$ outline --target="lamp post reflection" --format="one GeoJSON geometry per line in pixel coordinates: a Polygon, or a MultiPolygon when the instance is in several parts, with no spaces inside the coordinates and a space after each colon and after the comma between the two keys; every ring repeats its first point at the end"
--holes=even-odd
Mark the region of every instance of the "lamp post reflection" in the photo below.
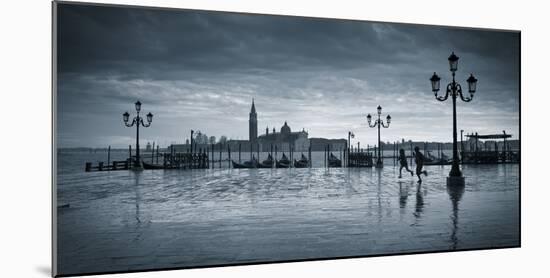
{"type": "Polygon", "coordinates": [[[138,172],[138,171],[134,173],[135,180],[134,184],[135,196],[135,209],[136,213],[135,214],[135,218],[137,222],[137,226],[139,226],[141,223],[140,212],[141,192],[140,194],[139,182],[141,174],[141,172],[138,172]]]}
{"type": "Polygon", "coordinates": [[[450,217],[452,221],[452,230],[450,238],[451,244],[451,249],[455,250],[459,242],[457,234],[458,230],[458,221],[459,203],[464,193],[465,186],[447,186],[447,192],[452,203],[452,213],[450,217]]]}
{"type": "Polygon", "coordinates": [[[381,195],[382,185],[381,187],[382,182],[381,177],[382,179],[382,171],[377,171],[377,193],[378,211],[378,224],[381,225],[383,219],[382,212],[381,195]]]}

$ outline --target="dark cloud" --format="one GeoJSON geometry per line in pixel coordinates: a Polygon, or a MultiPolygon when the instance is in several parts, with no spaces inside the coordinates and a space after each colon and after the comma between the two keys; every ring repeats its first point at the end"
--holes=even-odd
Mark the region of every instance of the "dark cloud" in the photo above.
{"type": "MultiPolygon", "coordinates": [[[[123,138],[129,134],[116,121],[102,126],[93,132],[83,130],[82,123],[98,115],[106,122],[131,108],[131,103],[138,97],[156,113],[156,137],[182,141],[183,134],[200,119],[202,126],[213,134],[245,138],[247,134],[246,119],[251,97],[255,97],[260,111],[260,125],[278,125],[286,119],[295,123],[296,127],[314,127],[315,136],[339,136],[326,131],[350,126],[363,129],[356,118],[381,104],[395,113],[397,129],[388,131],[393,138],[412,137],[420,133],[412,121],[398,123],[401,117],[426,122],[434,117],[447,118],[449,114],[448,103],[437,103],[430,92],[428,78],[436,70],[447,83],[450,79],[446,58],[453,50],[461,57],[457,79],[463,84],[471,71],[479,80],[479,92],[473,102],[460,105],[464,124],[480,130],[511,128],[517,133],[519,123],[505,120],[517,114],[519,107],[519,33],[441,27],[310,18],[241,14],[200,11],[170,10],[58,4],[58,107],[61,135],[72,140],[70,144],[94,144],[92,132],[123,138]],[[476,111],[486,111],[492,120],[480,122],[476,111]],[[221,123],[220,119],[237,121],[239,127],[227,129],[228,123],[221,123]],[[78,141],[79,134],[85,134],[86,141],[78,141]]],[[[448,138],[445,124],[442,129],[434,130],[434,138],[448,138]]]]}

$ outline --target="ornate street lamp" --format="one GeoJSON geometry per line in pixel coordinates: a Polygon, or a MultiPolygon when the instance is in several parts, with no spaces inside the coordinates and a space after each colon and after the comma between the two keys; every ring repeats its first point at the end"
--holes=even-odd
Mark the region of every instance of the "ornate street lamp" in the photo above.
{"type": "Polygon", "coordinates": [[[456,109],[456,100],[458,96],[463,102],[470,102],[473,98],[476,90],[477,80],[471,73],[470,77],[467,79],[468,87],[469,97],[464,97],[462,90],[461,85],[455,81],[455,73],[458,68],[458,63],[459,57],[454,54],[454,51],[448,58],[450,70],[452,73],[452,82],[447,85],[445,96],[438,96],[438,92],[440,89],[440,77],[435,72],[430,79],[435,98],[439,101],[444,101],[448,99],[449,95],[452,97],[453,113],[453,158],[451,170],[447,179],[447,185],[464,185],[464,178],[460,170],[459,164],[457,142],[457,132],[456,109]]]}
{"type": "MultiPolygon", "coordinates": [[[[347,163],[346,161],[348,168],[349,166],[350,161],[351,145],[351,138],[354,138],[355,136],[353,132],[349,131],[348,132],[348,147],[346,152],[347,154],[347,163]]],[[[358,149],[357,151],[359,151],[358,149]]]]}
{"type": "Polygon", "coordinates": [[[351,149],[351,138],[355,138],[353,137],[355,136],[353,132],[349,131],[348,132],[348,149],[351,149]]]}
{"type": "Polygon", "coordinates": [[[378,105],[377,110],[378,118],[379,119],[375,120],[374,124],[371,124],[372,120],[372,116],[369,114],[367,115],[367,119],[369,127],[374,128],[374,127],[378,127],[378,156],[376,164],[376,167],[379,168],[383,167],[383,161],[381,157],[381,146],[380,133],[380,129],[381,127],[388,128],[391,122],[391,116],[389,115],[386,117],[387,125],[384,125],[384,123],[381,119],[382,107],[378,105]]]}
{"type": "Polygon", "coordinates": [[[133,118],[132,123],[128,124],[130,115],[128,112],[123,113],[123,120],[126,126],[129,127],[136,125],[136,159],[134,163],[134,169],[142,169],[140,157],[139,138],[139,129],[140,125],[144,127],[149,127],[153,119],[153,114],[149,112],[146,116],[147,125],[144,123],[143,119],[139,114],[141,110],[141,103],[139,100],[135,103],[135,107],[137,114],[137,116],[133,118]]]}

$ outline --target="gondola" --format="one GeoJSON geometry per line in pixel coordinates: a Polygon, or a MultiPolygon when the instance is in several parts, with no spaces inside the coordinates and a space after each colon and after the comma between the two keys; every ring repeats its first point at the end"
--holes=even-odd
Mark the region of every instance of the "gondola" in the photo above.
{"type": "Polygon", "coordinates": [[[307,168],[309,166],[309,162],[307,158],[302,154],[300,160],[294,160],[294,167],[297,168],[307,168]]]}
{"type": "Polygon", "coordinates": [[[328,160],[329,167],[341,167],[342,165],[342,164],[341,160],[336,157],[333,153],[330,153],[328,160]]]}
{"type": "Polygon", "coordinates": [[[289,168],[291,164],[290,160],[288,159],[284,153],[283,152],[282,157],[280,160],[276,161],[276,168],[289,168]]]}
{"type": "Polygon", "coordinates": [[[238,163],[232,160],[232,164],[234,169],[247,169],[258,168],[258,163],[254,156],[251,161],[246,161],[243,163],[238,163]]]}
{"type": "Polygon", "coordinates": [[[148,169],[165,169],[166,167],[164,165],[152,164],[147,163],[144,161],[142,161],[142,164],[143,168],[147,170],[148,169]]]}
{"type": "Polygon", "coordinates": [[[427,151],[426,154],[427,154],[424,162],[424,165],[449,165],[450,163],[450,162],[447,156],[442,153],[441,156],[441,158],[438,158],[432,155],[430,151],[427,151]]]}
{"type": "Polygon", "coordinates": [[[273,166],[273,158],[270,153],[267,159],[258,164],[258,168],[272,168],[273,166]]]}

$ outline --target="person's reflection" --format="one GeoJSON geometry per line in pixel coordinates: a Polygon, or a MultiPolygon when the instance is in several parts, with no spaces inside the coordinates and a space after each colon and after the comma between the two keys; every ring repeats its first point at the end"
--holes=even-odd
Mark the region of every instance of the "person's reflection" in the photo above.
{"type": "Polygon", "coordinates": [[[459,203],[461,199],[464,192],[464,186],[458,186],[447,186],[447,190],[450,199],[452,203],[453,211],[451,217],[453,229],[451,235],[450,240],[452,245],[451,248],[453,250],[457,249],[458,241],[457,233],[458,229],[458,219],[459,203]]]}
{"type": "Polygon", "coordinates": [[[402,181],[398,181],[399,187],[399,204],[401,209],[404,209],[406,206],[409,193],[409,187],[414,182],[410,182],[410,185],[408,184],[406,184],[402,181]]]}
{"type": "Polygon", "coordinates": [[[422,188],[422,184],[420,183],[417,184],[416,196],[416,200],[415,211],[413,214],[416,218],[416,220],[419,220],[423,211],[424,207],[424,202],[422,188]]]}

